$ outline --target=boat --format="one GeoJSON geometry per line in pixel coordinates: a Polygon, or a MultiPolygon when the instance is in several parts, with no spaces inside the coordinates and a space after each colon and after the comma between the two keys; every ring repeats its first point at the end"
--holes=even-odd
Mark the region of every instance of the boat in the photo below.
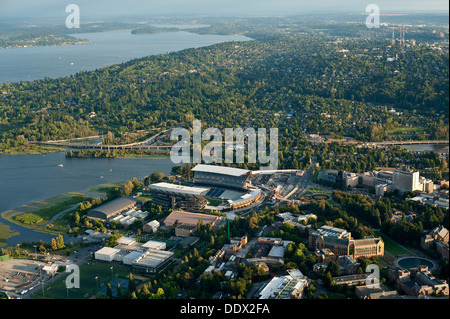
{"type": "Polygon", "coordinates": [[[63,167],[63,164],[60,164],[57,166],[62,167],[63,167]]]}

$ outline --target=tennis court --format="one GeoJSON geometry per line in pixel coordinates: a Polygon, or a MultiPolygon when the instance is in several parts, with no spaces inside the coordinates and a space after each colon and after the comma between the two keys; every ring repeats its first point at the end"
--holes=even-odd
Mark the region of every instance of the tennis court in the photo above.
{"type": "MultiPolygon", "coordinates": [[[[121,277],[113,279],[109,282],[111,286],[112,295],[113,297],[117,297],[117,284],[120,284],[120,288],[122,292],[122,293],[128,289],[129,281],[129,279],[125,278],[119,278],[121,277]]],[[[105,285],[99,292],[103,294],[107,294],[107,288],[105,285]]],[[[140,281],[135,279],[136,287],[140,282],[140,281]]]]}

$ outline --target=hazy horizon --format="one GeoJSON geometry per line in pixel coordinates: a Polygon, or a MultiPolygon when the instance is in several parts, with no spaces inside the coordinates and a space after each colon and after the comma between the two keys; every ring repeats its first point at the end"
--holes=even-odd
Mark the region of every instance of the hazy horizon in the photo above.
{"type": "MultiPolygon", "coordinates": [[[[367,5],[374,3],[373,1],[363,2],[359,0],[346,0],[337,4],[335,0],[321,0],[314,2],[303,0],[248,0],[244,2],[236,0],[167,0],[163,2],[151,0],[98,0],[94,1],[88,0],[0,0],[0,21],[12,19],[64,19],[67,15],[65,9],[68,4],[76,4],[80,7],[80,11],[83,16],[90,19],[95,18],[141,16],[264,16],[297,15],[309,13],[364,13],[367,5]]],[[[382,12],[448,13],[449,5],[446,0],[416,1],[398,0],[394,2],[386,0],[380,0],[376,2],[382,12]]]]}

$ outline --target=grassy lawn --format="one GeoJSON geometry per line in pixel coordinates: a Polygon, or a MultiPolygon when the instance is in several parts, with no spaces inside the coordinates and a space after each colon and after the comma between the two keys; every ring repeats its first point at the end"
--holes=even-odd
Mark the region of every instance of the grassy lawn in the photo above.
{"type": "Polygon", "coordinates": [[[393,241],[382,234],[378,232],[375,232],[376,235],[381,237],[383,239],[385,247],[385,250],[389,252],[393,255],[407,254],[408,252],[393,241]]]}
{"type": "Polygon", "coordinates": [[[382,267],[388,267],[394,264],[395,259],[386,255],[382,257],[379,257],[378,259],[380,263],[382,267]]]}
{"type": "Polygon", "coordinates": [[[4,224],[0,223],[0,247],[2,247],[6,246],[6,243],[7,239],[13,236],[19,235],[19,233],[17,232],[12,232],[9,226],[8,226],[4,224]]]}
{"type": "Polygon", "coordinates": [[[126,183],[127,182],[117,182],[115,183],[102,184],[92,187],[93,188],[89,189],[89,193],[103,194],[107,194],[113,190],[115,188],[119,188],[119,189],[123,188],[126,183]]]}
{"type": "MultiPolygon", "coordinates": [[[[78,289],[73,288],[69,290],[69,299],[87,299],[94,295],[106,287],[107,283],[112,280],[112,275],[125,278],[129,275],[131,269],[121,266],[114,266],[112,274],[110,267],[112,266],[108,264],[85,264],[80,266],[80,288],[78,289]],[[96,281],[95,277],[99,277],[96,281]]],[[[67,299],[67,291],[65,283],[65,279],[70,274],[68,273],[57,279],[50,285],[44,289],[45,298],[42,293],[42,289],[37,290],[33,297],[34,298],[63,299],[67,299]]],[[[122,288],[123,291],[126,288],[122,288]]]]}
{"type": "Polygon", "coordinates": [[[69,217],[71,213],[75,213],[78,209],[74,209],[68,211],[58,218],[45,226],[39,227],[38,231],[57,235],[62,234],[67,234],[69,229],[68,225],[69,225],[71,221],[69,217]]]}
{"type": "Polygon", "coordinates": [[[44,224],[51,220],[52,217],[61,212],[68,209],[76,204],[91,199],[87,196],[80,193],[70,192],[47,199],[31,203],[3,213],[2,216],[6,219],[10,221],[29,228],[34,228],[44,224]]]}
{"type": "Polygon", "coordinates": [[[223,202],[222,199],[218,198],[207,197],[206,199],[208,200],[209,204],[209,205],[213,206],[217,206],[221,204],[223,202]]]}
{"type": "Polygon", "coordinates": [[[317,194],[332,194],[332,192],[325,190],[313,188],[309,188],[306,193],[303,194],[304,197],[304,195],[317,194]]]}
{"type": "Polygon", "coordinates": [[[136,199],[140,201],[144,201],[151,200],[152,198],[151,196],[143,195],[144,196],[140,196],[136,198],[136,199]]]}

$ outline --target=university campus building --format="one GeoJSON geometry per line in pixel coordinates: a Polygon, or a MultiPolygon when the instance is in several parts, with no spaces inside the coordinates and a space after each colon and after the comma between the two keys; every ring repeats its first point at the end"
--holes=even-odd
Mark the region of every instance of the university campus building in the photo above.
{"type": "Polygon", "coordinates": [[[90,210],[87,215],[88,218],[100,220],[105,221],[114,217],[118,215],[123,212],[127,211],[135,207],[136,207],[138,201],[130,197],[120,197],[102,205],[90,210]]]}
{"type": "Polygon", "coordinates": [[[308,242],[309,249],[314,251],[328,249],[336,255],[338,256],[349,255],[356,259],[362,257],[369,258],[375,256],[384,256],[384,241],[380,238],[376,238],[354,239],[351,237],[351,233],[343,229],[338,228],[325,225],[320,228],[309,235],[308,242]]]}
{"type": "Polygon", "coordinates": [[[149,186],[149,189],[153,195],[152,202],[167,209],[180,209],[192,212],[202,212],[208,203],[204,196],[208,193],[209,189],[197,187],[183,186],[171,183],[160,182],[149,186]]]}
{"type": "Polygon", "coordinates": [[[251,170],[247,170],[222,166],[210,165],[198,164],[191,170],[195,172],[194,181],[195,184],[202,184],[225,187],[233,188],[238,189],[247,189],[251,184],[249,178],[251,174],[251,170]]]}
{"type": "Polygon", "coordinates": [[[167,209],[178,210],[178,209],[196,213],[200,213],[207,209],[211,209],[208,205],[208,201],[212,198],[222,199],[219,210],[239,210],[250,206],[257,202],[262,196],[262,191],[257,188],[251,187],[250,176],[252,171],[221,166],[198,164],[191,170],[195,172],[194,181],[194,185],[178,185],[174,183],[167,183],[163,182],[150,185],[149,190],[153,194],[152,202],[167,209]]]}

